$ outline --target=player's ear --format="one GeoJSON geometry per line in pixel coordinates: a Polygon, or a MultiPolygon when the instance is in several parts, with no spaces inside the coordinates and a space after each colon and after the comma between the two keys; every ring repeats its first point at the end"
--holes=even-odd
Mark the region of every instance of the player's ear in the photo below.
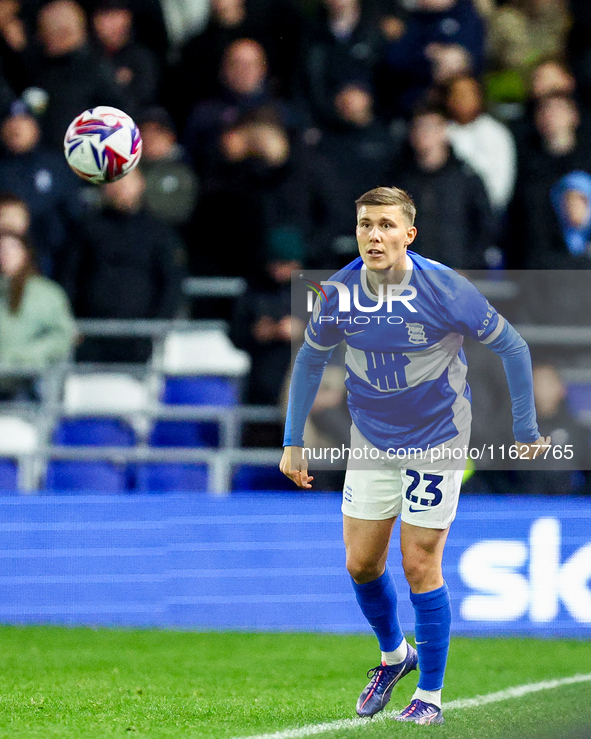
{"type": "Polygon", "coordinates": [[[416,227],[412,226],[407,230],[407,234],[406,238],[405,243],[406,246],[410,245],[415,239],[417,234],[417,230],[416,227]]]}

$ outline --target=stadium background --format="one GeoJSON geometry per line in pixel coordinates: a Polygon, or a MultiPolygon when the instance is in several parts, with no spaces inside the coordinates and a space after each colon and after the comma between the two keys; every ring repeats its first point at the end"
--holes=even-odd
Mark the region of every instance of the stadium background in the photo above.
{"type": "MultiPolygon", "coordinates": [[[[445,570],[452,593],[455,635],[543,637],[560,655],[564,638],[587,639],[591,620],[591,552],[589,480],[589,325],[585,299],[590,249],[578,250],[551,196],[554,186],[573,171],[591,173],[588,120],[591,92],[589,12],[586,2],[508,2],[451,0],[423,12],[412,2],[291,2],[283,0],[175,4],[172,0],[82,3],[86,16],[64,3],[0,0],[0,232],[22,229],[34,244],[40,271],[65,291],[77,329],[60,357],[38,354],[35,363],[9,356],[0,324],[0,561],[0,621],[6,624],[166,627],[195,630],[367,633],[347,582],[339,523],[338,475],[322,478],[324,492],[295,494],[278,475],[284,384],[291,358],[288,271],[305,267],[334,269],[351,259],[352,199],[385,180],[408,186],[424,213],[420,251],[460,269],[476,268],[492,302],[523,328],[537,364],[552,368],[554,402],[547,424],[584,441],[579,473],[528,477],[477,471],[468,482],[446,553],[445,570]],[[140,170],[144,182],[125,207],[117,191],[87,189],[66,170],[60,148],[65,124],[85,107],[115,104],[136,116],[148,146],[140,170]],[[576,269],[581,287],[552,307],[541,301],[525,311],[514,269],[576,269]],[[468,123],[446,98],[457,73],[471,75],[483,86],[483,106],[468,123]],[[429,114],[457,135],[454,149],[413,132],[418,109],[427,97],[429,114]],[[426,63],[425,50],[433,41],[450,51],[426,63]],[[22,218],[2,220],[3,207],[16,204],[22,218]],[[492,146],[492,157],[474,157],[477,142],[492,146]],[[241,45],[233,58],[226,47],[244,37],[257,43],[241,45]],[[415,78],[407,62],[418,57],[425,65],[415,78]],[[98,20],[116,25],[99,38],[98,20]],[[440,162],[432,171],[425,163],[431,154],[440,162]],[[500,169],[505,173],[504,188],[495,189],[500,169]],[[41,10],[46,32],[36,31],[41,10]]],[[[487,434],[509,411],[501,390],[487,379],[486,365],[474,412],[487,434]]],[[[342,398],[314,412],[317,433],[342,425],[342,398]]],[[[481,668],[474,690],[494,690],[481,668]]],[[[395,547],[390,558],[399,583],[402,572],[395,547]]],[[[402,622],[410,629],[411,613],[403,605],[402,622]]],[[[587,245],[588,219],[578,231],[587,245]]],[[[289,713],[286,727],[302,719],[289,713]]]]}

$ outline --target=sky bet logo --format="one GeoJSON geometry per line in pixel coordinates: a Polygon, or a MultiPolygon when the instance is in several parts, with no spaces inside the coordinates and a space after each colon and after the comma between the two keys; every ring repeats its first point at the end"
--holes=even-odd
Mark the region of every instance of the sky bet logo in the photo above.
{"type": "Polygon", "coordinates": [[[470,621],[514,621],[527,616],[532,623],[550,623],[558,617],[561,603],[575,621],[591,625],[591,593],[589,586],[591,575],[591,541],[576,550],[563,562],[561,556],[562,535],[560,520],[552,517],[543,517],[534,521],[529,532],[529,541],[511,540],[485,540],[477,542],[464,551],[459,563],[459,574],[465,584],[476,592],[465,597],[460,608],[462,619],[470,621]]]}
{"type": "MultiPolygon", "coordinates": [[[[408,285],[401,287],[394,284],[380,285],[375,305],[362,306],[359,301],[359,285],[355,284],[353,290],[353,306],[362,313],[375,313],[381,310],[385,302],[387,312],[392,313],[393,303],[402,303],[411,313],[416,313],[417,309],[410,303],[418,295],[415,287],[408,285]]],[[[327,294],[324,288],[326,286],[336,288],[338,295],[338,313],[349,313],[351,309],[351,296],[348,286],[337,281],[323,281],[319,284],[310,280],[306,280],[310,289],[307,293],[307,311],[314,314],[315,321],[320,311],[322,302],[328,300],[327,294]]]]}

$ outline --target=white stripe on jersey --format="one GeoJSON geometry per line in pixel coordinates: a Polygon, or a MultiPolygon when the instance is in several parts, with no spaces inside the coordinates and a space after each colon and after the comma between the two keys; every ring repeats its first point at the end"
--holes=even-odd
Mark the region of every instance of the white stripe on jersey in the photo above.
{"type": "MultiPolygon", "coordinates": [[[[404,373],[406,380],[404,387],[413,387],[428,381],[437,380],[457,357],[463,343],[463,337],[457,333],[449,333],[440,341],[425,349],[403,352],[403,356],[409,360],[404,369],[404,373]]],[[[401,389],[393,382],[393,386],[377,387],[371,383],[368,373],[368,361],[376,361],[376,356],[381,358],[386,353],[380,352],[370,352],[347,346],[345,362],[349,368],[355,375],[378,391],[388,393],[401,389]]]]}

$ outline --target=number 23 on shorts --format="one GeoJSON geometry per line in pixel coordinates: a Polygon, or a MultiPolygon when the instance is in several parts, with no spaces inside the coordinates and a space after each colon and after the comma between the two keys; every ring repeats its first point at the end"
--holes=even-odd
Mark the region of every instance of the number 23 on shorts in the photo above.
{"type": "Polygon", "coordinates": [[[443,494],[439,486],[443,480],[443,476],[431,473],[421,473],[412,469],[407,469],[403,472],[410,478],[410,482],[405,494],[406,499],[409,501],[409,512],[417,512],[426,508],[431,508],[440,504],[442,499],[443,494]],[[413,504],[420,506],[420,508],[413,508],[413,504]]]}

